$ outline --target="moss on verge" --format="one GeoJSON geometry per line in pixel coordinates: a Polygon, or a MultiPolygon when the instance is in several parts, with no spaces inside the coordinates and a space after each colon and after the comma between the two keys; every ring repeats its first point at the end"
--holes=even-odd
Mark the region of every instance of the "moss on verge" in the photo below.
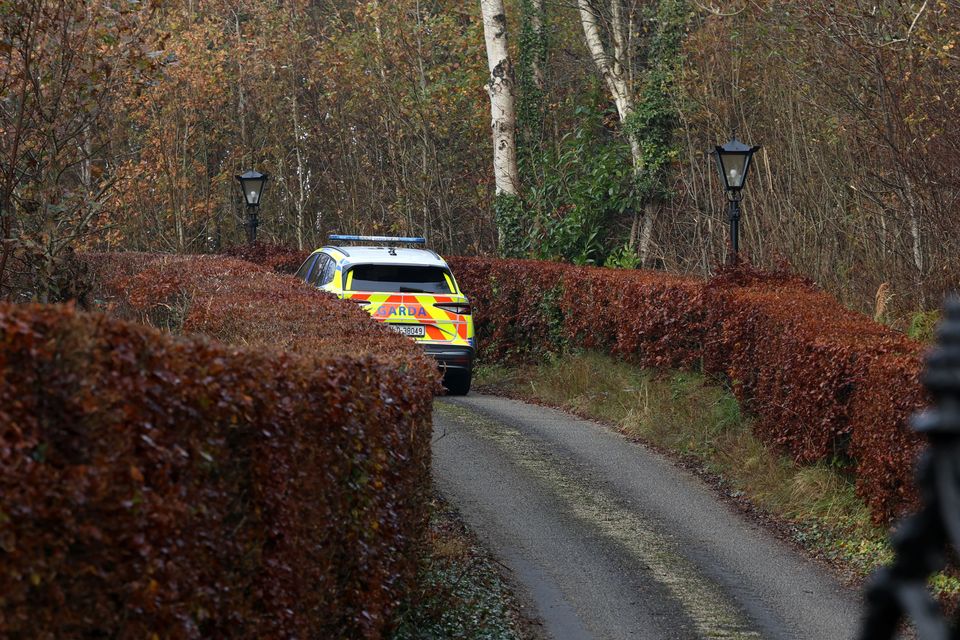
{"type": "Polygon", "coordinates": [[[533,640],[530,624],[522,615],[520,606],[501,576],[495,561],[488,552],[464,526],[455,510],[440,498],[435,496],[432,506],[429,535],[418,574],[418,587],[413,598],[401,608],[398,627],[391,640],[445,640],[449,638],[468,640],[533,640]]]}

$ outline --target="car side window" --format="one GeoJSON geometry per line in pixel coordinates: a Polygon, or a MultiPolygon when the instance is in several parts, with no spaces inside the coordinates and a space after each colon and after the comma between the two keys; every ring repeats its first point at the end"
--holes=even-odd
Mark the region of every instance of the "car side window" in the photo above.
{"type": "Polygon", "coordinates": [[[325,271],[326,265],[331,261],[330,257],[325,254],[321,253],[317,262],[313,269],[308,281],[315,286],[322,286],[321,277],[325,271]]]}
{"type": "Polygon", "coordinates": [[[331,283],[334,277],[336,269],[336,261],[328,258],[319,279],[319,286],[324,286],[331,283]]]}
{"type": "Polygon", "coordinates": [[[298,270],[296,274],[297,278],[307,281],[309,278],[312,268],[321,254],[315,253],[308,257],[298,270]]]}

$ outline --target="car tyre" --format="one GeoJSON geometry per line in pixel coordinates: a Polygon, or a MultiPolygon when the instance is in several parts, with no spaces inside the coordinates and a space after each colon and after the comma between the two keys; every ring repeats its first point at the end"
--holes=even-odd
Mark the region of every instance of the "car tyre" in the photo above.
{"type": "Polygon", "coordinates": [[[449,395],[454,396],[464,396],[468,394],[471,386],[472,376],[472,372],[468,371],[447,371],[443,379],[443,383],[447,390],[449,395]]]}

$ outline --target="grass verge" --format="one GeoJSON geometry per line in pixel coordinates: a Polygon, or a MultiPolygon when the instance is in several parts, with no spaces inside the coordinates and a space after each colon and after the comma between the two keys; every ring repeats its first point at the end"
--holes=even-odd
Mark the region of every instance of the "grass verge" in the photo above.
{"type": "MultiPolygon", "coordinates": [[[[801,466],[760,441],[752,433],[750,417],[743,414],[735,397],[723,383],[692,372],[659,372],[642,369],[594,352],[559,356],[541,364],[512,367],[488,364],[476,370],[476,389],[547,404],[616,426],[621,432],[687,461],[708,474],[725,494],[772,518],[799,544],[843,571],[849,580],[857,580],[893,558],[886,530],[871,523],[869,508],[856,496],[852,479],[836,467],[824,464],[801,466]]],[[[948,601],[960,595],[960,579],[940,574],[931,579],[933,591],[948,601]]]]}
{"type": "Polygon", "coordinates": [[[418,587],[412,599],[401,608],[398,628],[392,640],[445,640],[451,638],[467,640],[535,640],[534,625],[522,615],[522,608],[502,578],[496,562],[462,523],[456,511],[439,497],[435,497],[432,506],[429,537],[418,574],[418,587]]]}

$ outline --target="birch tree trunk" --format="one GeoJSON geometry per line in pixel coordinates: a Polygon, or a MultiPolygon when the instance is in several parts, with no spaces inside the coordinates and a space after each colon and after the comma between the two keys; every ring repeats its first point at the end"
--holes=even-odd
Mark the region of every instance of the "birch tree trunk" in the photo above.
{"type": "Polygon", "coordinates": [[[506,17],[502,0],[480,0],[481,11],[483,19],[485,41],[490,75],[486,86],[491,102],[494,172],[497,195],[517,196],[519,192],[519,179],[516,155],[516,114],[513,69],[508,52],[507,41],[506,17]]]}
{"type": "MultiPolygon", "coordinates": [[[[244,71],[242,62],[243,56],[237,56],[238,74],[238,81],[237,85],[238,91],[238,113],[240,122],[241,134],[241,142],[245,148],[249,148],[246,133],[246,99],[244,91],[244,71]]],[[[234,10],[235,28],[238,49],[242,48],[243,41],[240,23],[240,14],[234,10]]]]}
{"type": "MultiPolygon", "coordinates": [[[[610,0],[610,38],[613,48],[612,54],[605,48],[600,27],[599,12],[594,4],[595,0],[577,0],[586,44],[597,69],[615,103],[621,123],[625,123],[635,110],[629,67],[625,67],[624,62],[628,54],[627,47],[630,37],[624,21],[621,0],[610,0]]],[[[631,248],[635,248],[642,267],[647,259],[658,207],[652,202],[645,202],[642,211],[635,211],[628,243],[631,248]]],[[[624,131],[631,149],[632,168],[636,175],[643,168],[644,159],[637,136],[629,131],[624,131]]]]}
{"type": "Polygon", "coordinates": [[[912,249],[913,265],[916,269],[915,276],[916,285],[919,296],[920,307],[925,309],[925,299],[923,286],[924,274],[924,265],[921,239],[921,230],[919,212],[920,208],[918,204],[913,182],[905,170],[902,173],[905,183],[904,190],[909,220],[910,234],[912,241],[912,249]]]}
{"type": "MultiPolygon", "coordinates": [[[[543,4],[543,0],[531,0],[531,7],[530,24],[535,38],[538,43],[544,43],[544,19],[545,13],[543,4]]],[[[543,67],[546,61],[541,55],[534,55],[531,59],[531,71],[533,83],[537,90],[541,93],[545,91],[545,71],[543,67]]]]}
{"type": "Polygon", "coordinates": [[[292,82],[291,93],[291,112],[293,128],[295,159],[296,157],[296,171],[298,192],[293,200],[295,209],[295,237],[298,250],[302,250],[304,246],[304,214],[310,191],[310,171],[306,165],[302,148],[303,132],[300,122],[297,88],[292,82]]]}
{"type": "MultiPolygon", "coordinates": [[[[421,187],[421,206],[423,218],[422,231],[418,234],[429,238],[431,234],[429,200],[432,183],[432,177],[429,168],[428,160],[430,141],[430,134],[426,118],[421,118],[420,128],[421,140],[421,170],[422,174],[421,187]]],[[[425,105],[428,99],[427,94],[427,84],[422,36],[424,27],[422,22],[420,0],[416,2],[416,44],[419,87],[419,98],[425,105]]]]}
{"type": "MultiPolygon", "coordinates": [[[[600,29],[599,13],[591,0],[578,0],[578,4],[585,41],[592,59],[616,106],[621,123],[625,122],[634,111],[635,107],[631,89],[624,70],[623,61],[625,54],[624,44],[626,37],[620,4],[620,0],[611,0],[611,39],[614,45],[614,50],[612,54],[606,51],[600,29]]],[[[627,137],[630,144],[634,171],[638,171],[642,165],[642,155],[637,138],[628,132],[627,137]]]]}

